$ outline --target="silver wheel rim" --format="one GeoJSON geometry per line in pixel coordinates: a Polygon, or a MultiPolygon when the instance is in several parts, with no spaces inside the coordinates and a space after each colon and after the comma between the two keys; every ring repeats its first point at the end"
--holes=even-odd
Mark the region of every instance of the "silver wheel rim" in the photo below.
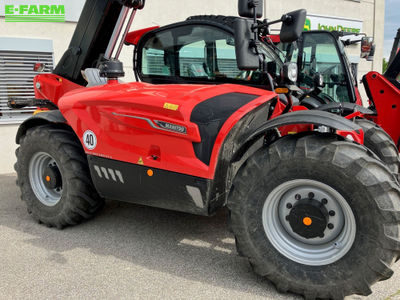
{"type": "Polygon", "coordinates": [[[45,169],[49,166],[53,166],[57,167],[57,163],[49,154],[42,152],[38,152],[33,155],[30,161],[29,166],[29,178],[31,187],[35,195],[39,201],[43,204],[47,206],[54,206],[60,201],[62,193],[62,187],[54,189],[50,189],[46,187],[43,180],[43,176],[45,169]]]}
{"type": "Polygon", "coordinates": [[[307,179],[298,179],[286,182],[278,186],[269,194],[263,206],[262,217],[263,227],[268,238],[271,243],[281,254],[294,261],[306,265],[317,266],[330,264],[335,262],[342,258],[350,249],[354,242],[356,234],[356,224],[354,216],[350,206],[340,193],[331,187],[321,182],[307,179]],[[309,193],[313,193],[315,200],[322,201],[322,199],[327,199],[326,207],[328,211],[335,211],[335,216],[329,216],[329,223],[334,225],[333,229],[326,228],[324,232],[324,237],[320,237],[307,239],[294,232],[286,218],[290,212],[289,205],[295,205],[298,194],[303,199],[308,197],[309,193]]]}

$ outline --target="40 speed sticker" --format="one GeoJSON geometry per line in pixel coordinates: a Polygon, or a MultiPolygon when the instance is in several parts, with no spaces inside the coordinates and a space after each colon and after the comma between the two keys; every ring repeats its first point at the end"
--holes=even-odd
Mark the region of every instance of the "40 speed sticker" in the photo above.
{"type": "Polygon", "coordinates": [[[86,130],[84,133],[83,137],[83,141],[85,146],[88,150],[92,150],[96,148],[97,142],[97,138],[95,134],[90,130],[86,130]]]}

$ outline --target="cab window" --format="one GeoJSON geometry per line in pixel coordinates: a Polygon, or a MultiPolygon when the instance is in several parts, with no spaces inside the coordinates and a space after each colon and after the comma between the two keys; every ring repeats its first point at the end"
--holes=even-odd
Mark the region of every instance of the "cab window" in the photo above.
{"type": "Polygon", "coordinates": [[[155,75],[166,76],[171,75],[171,71],[169,67],[165,64],[164,59],[165,52],[162,50],[150,48],[144,50],[143,61],[143,68],[142,70],[143,74],[151,74],[155,75]]]}
{"type": "MultiPolygon", "coordinates": [[[[235,46],[235,41],[232,34],[217,27],[206,25],[194,25],[188,24],[154,32],[139,45],[139,66],[141,80],[154,83],[196,82],[243,83],[249,85],[262,86],[269,82],[266,77],[260,71],[242,71],[238,69],[236,61],[235,46]]],[[[270,61],[275,62],[277,59],[270,54],[267,49],[262,49],[268,62],[270,61]]],[[[276,66],[272,69],[276,72],[277,68],[276,66]]]]}
{"type": "Polygon", "coordinates": [[[182,47],[179,52],[179,63],[180,75],[184,77],[203,77],[207,78],[208,76],[206,70],[206,66],[205,62],[206,58],[205,49],[206,45],[205,41],[199,41],[182,47]]]}

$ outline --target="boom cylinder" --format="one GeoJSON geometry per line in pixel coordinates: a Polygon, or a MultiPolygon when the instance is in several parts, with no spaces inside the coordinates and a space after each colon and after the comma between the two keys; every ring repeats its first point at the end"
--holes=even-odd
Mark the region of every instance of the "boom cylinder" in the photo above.
{"type": "Polygon", "coordinates": [[[106,59],[110,59],[114,50],[126,19],[128,15],[130,8],[125,6],[124,6],[120,13],[120,14],[111,37],[108,46],[104,55],[105,60],[106,59]]]}

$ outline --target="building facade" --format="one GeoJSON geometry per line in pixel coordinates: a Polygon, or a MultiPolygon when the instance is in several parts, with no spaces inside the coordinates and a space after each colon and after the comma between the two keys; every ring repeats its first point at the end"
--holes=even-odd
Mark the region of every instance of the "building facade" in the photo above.
{"type": "MultiPolygon", "coordinates": [[[[4,5],[0,3],[0,123],[8,123],[17,122],[21,119],[18,112],[10,113],[4,105],[6,100],[10,93],[10,84],[13,90],[19,83],[17,76],[34,76],[28,69],[33,57],[43,57],[48,65],[57,63],[68,46],[85,0],[61,0],[50,2],[65,5],[65,23],[41,23],[5,22],[4,13],[5,15],[4,5]],[[15,71],[15,76],[10,77],[8,69],[3,66],[3,73],[1,63],[7,63],[7,57],[11,57],[12,62],[16,56],[24,63],[19,63],[21,68],[15,71]],[[53,57],[51,62],[51,53],[53,57]]],[[[326,29],[353,30],[361,32],[374,38],[376,45],[374,61],[359,60],[360,44],[349,46],[347,50],[351,61],[358,65],[359,77],[371,70],[381,71],[382,67],[384,28],[384,22],[385,0],[264,0],[264,17],[271,20],[280,18],[283,13],[302,8],[306,8],[308,12],[308,26],[312,29],[326,29]]],[[[192,0],[147,0],[145,9],[137,13],[131,29],[132,30],[158,25],[163,25],[184,20],[191,15],[215,14],[220,15],[237,15],[237,0],[224,0],[220,1],[206,0],[202,1],[192,0]]],[[[132,57],[133,47],[125,47],[121,55],[127,75],[125,81],[134,80],[132,57]]],[[[5,4],[12,4],[16,5],[43,2],[39,1],[4,0],[5,4]]],[[[32,94],[26,92],[27,97],[32,94]]]]}

